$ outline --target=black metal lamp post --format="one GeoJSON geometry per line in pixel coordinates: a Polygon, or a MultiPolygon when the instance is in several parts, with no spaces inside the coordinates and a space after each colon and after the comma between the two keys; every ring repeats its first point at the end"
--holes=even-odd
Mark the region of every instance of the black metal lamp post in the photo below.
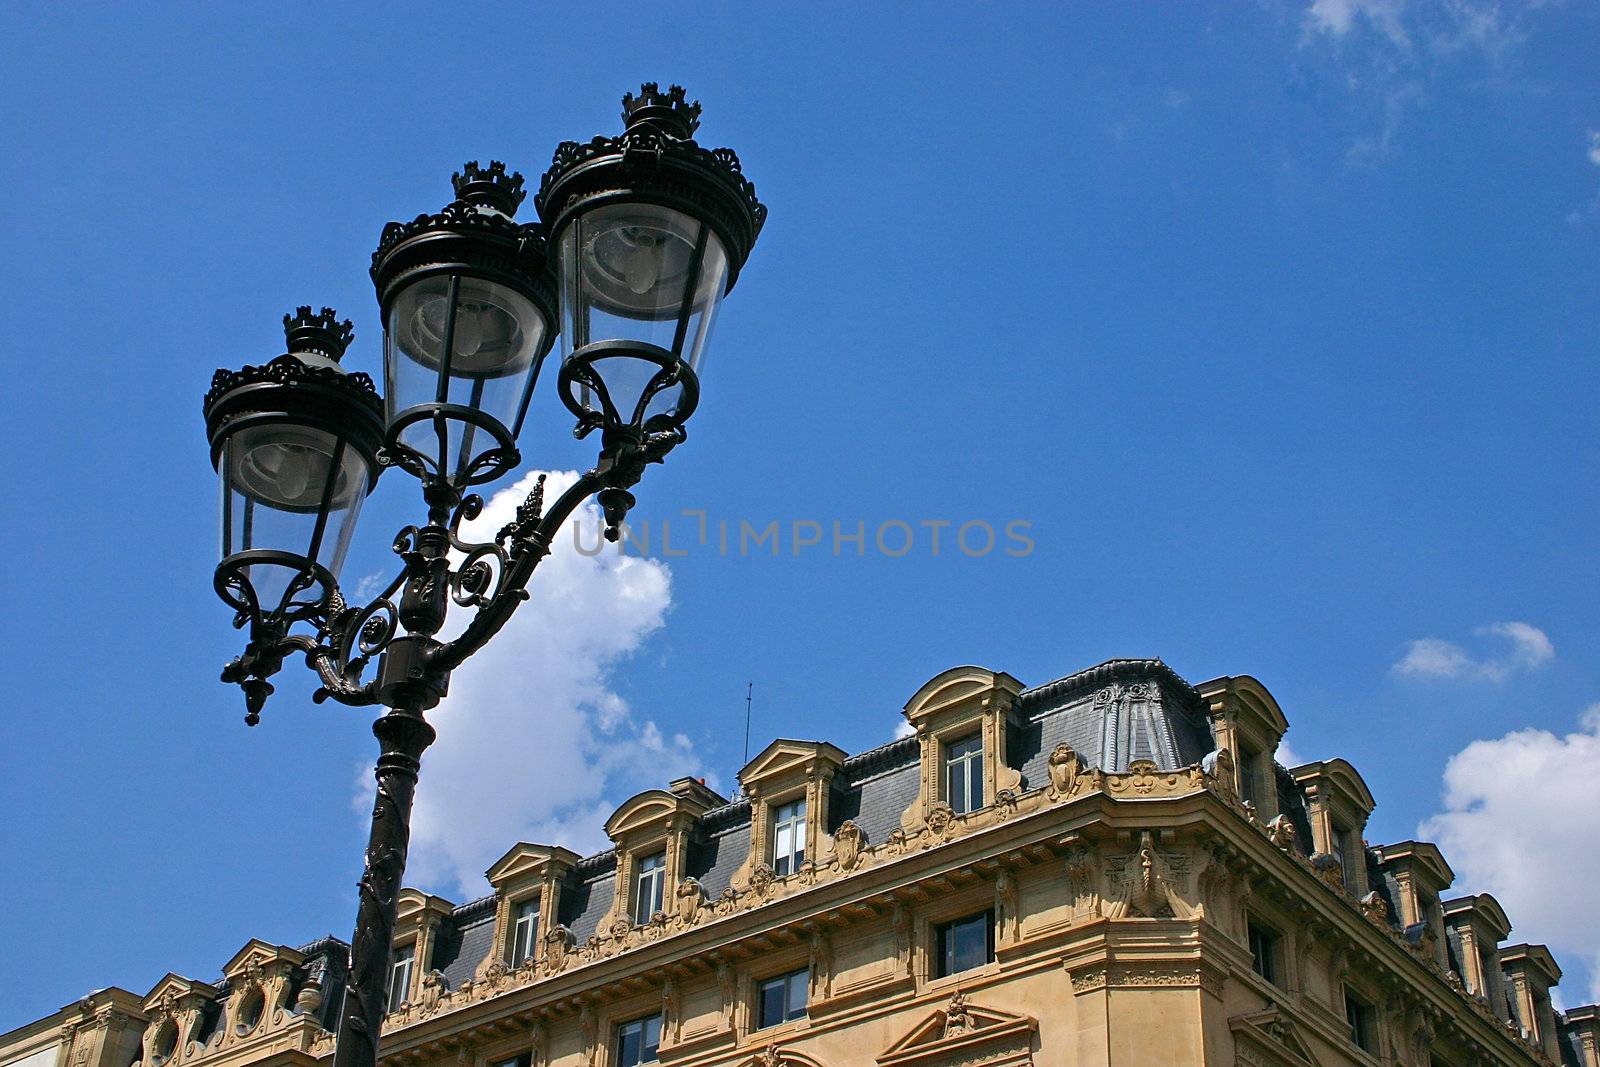
{"type": "Polygon", "coordinates": [[[409,819],[421,755],[436,735],[424,716],[446,694],[450,673],[498,631],[527,596],[526,586],[556,533],[583,500],[596,496],[614,541],[643,471],[679,444],[700,396],[697,372],[715,312],[746,259],[767,214],[730,149],[704,150],[692,140],[700,110],[679,88],[650,85],[624,98],[624,133],[560,145],[536,199],[545,227],[512,219],[524,196],[522,175],[469,163],[454,179],[456,198],[443,212],[386,226],[371,268],[385,327],[385,396],[381,402],[371,379],[338,366],[354,331],[329,308],[285,318],[288,352],[261,366],[217,372],[204,406],[213,461],[222,480],[222,555],[214,585],[249,636],[244,651],[221,675],[245,691],[248,723],[254,726],[284,659],[299,652],[320,679],[314,699],[387,709],[373,724],[380,743],[377,791],[334,1067],[374,1067],[386,1001],[386,967],[409,839],[409,819]],[[578,437],[600,430],[599,462],[546,509],[542,479],[492,542],[469,543],[459,528],[482,511],[483,500],[468,490],[515,470],[530,398],[558,328],[562,337],[561,397],[577,418],[578,437]],[[418,478],[428,519],[399,531],[393,546],[403,563],[388,587],[364,607],[346,605],[336,579],[362,503],[385,465],[418,478]],[[456,639],[437,639],[452,603],[473,613],[456,639]]]}

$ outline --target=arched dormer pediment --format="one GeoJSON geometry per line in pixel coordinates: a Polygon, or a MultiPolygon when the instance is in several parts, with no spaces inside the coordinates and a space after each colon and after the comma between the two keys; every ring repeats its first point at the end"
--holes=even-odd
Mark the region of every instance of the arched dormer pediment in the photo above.
{"type": "Polygon", "coordinates": [[[664,790],[654,789],[641,792],[623,803],[604,824],[605,832],[614,842],[628,836],[643,833],[664,832],[678,811],[678,798],[664,790]]]}
{"type": "Polygon", "coordinates": [[[406,888],[401,890],[396,899],[396,930],[420,923],[428,913],[441,916],[448,915],[455,905],[448,900],[413,888],[406,888]]]}
{"type": "Polygon", "coordinates": [[[1015,702],[1023,687],[1019,681],[1007,673],[972,665],[965,665],[943,671],[925,683],[905,704],[903,712],[908,722],[915,728],[921,724],[983,706],[987,702],[1015,702]]]}
{"type": "Polygon", "coordinates": [[[1375,798],[1361,776],[1349,762],[1341,758],[1324,761],[1325,772],[1346,799],[1364,813],[1370,814],[1376,804],[1375,798]]]}

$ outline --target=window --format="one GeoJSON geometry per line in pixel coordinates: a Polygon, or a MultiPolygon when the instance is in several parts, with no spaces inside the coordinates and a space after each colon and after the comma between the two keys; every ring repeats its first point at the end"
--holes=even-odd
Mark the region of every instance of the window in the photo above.
{"type": "Polygon", "coordinates": [[[1351,846],[1358,840],[1354,832],[1334,821],[1332,828],[1331,852],[1340,861],[1344,884],[1349,891],[1355,892],[1358,886],[1356,864],[1365,861],[1360,851],[1351,846]]]}
{"type": "Polygon", "coordinates": [[[807,991],[810,971],[804,968],[794,972],[757,982],[757,1028],[768,1028],[806,1015],[807,991]]]}
{"type": "Polygon", "coordinates": [[[647,925],[655,913],[664,909],[665,852],[639,858],[635,880],[634,908],[633,920],[636,925],[647,925]]]}
{"type": "Polygon", "coordinates": [[[1276,933],[1252,920],[1248,924],[1248,939],[1254,972],[1269,982],[1276,984],[1278,979],[1277,954],[1279,937],[1276,933]]]}
{"type": "Polygon", "coordinates": [[[974,916],[938,925],[935,929],[935,977],[943,977],[982,966],[994,960],[994,918],[992,910],[974,916]]]}
{"type": "Polygon", "coordinates": [[[617,1029],[617,1067],[636,1067],[641,1064],[655,1062],[658,1058],[658,1050],[661,1028],[661,1016],[657,1014],[620,1024],[617,1029]]]}
{"type": "Polygon", "coordinates": [[[1260,754],[1240,744],[1238,752],[1237,766],[1240,782],[1239,794],[1241,801],[1253,804],[1257,803],[1256,785],[1260,754]]]}
{"type": "Polygon", "coordinates": [[[391,1012],[398,1010],[409,998],[413,969],[415,961],[415,944],[409,944],[394,950],[390,970],[387,1010],[391,1012]]]}
{"type": "Polygon", "coordinates": [[[795,873],[805,861],[806,849],[806,804],[803,798],[778,806],[773,812],[773,853],[772,866],[775,874],[782,876],[795,873]]]}
{"type": "Polygon", "coordinates": [[[1350,1030],[1351,1040],[1358,1048],[1370,1053],[1376,1053],[1376,1021],[1374,1007],[1357,996],[1347,987],[1345,991],[1345,1013],[1350,1030]]]}
{"type": "Polygon", "coordinates": [[[946,800],[957,814],[965,814],[983,806],[983,756],[981,735],[976,734],[947,744],[945,748],[946,800]]]}
{"type": "Polygon", "coordinates": [[[491,1067],[531,1067],[532,1056],[531,1052],[525,1052],[515,1057],[494,1063],[491,1067]]]}
{"type": "Polygon", "coordinates": [[[513,966],[519,965],[535,955],[537,923],[538,919],[538,902],[535,898],[517,905],[514,912],[515,917],[513,926],[510,962],[513,966]]]}

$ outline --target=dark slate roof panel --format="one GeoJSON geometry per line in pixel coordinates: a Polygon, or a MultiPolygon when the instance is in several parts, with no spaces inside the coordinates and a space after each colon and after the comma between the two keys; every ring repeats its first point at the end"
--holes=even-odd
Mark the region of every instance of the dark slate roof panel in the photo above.
{"type": "Polygon", "coordinates": [[[714,900],[729,887],[733,875],[748,857],[751,843],[751,830],[747,804],[743,820],[718,833],[704,835],[691,849],[688,862],[689,874],[700,882],[708,897],[714,900]]]}
{"type": "Polygon", "coordinates": [[[879,844],[887,840],[891,832],[899,828],[902,814],[916,801],[921,789],[921,773],[919,763],[914,762],[867,779],[845,793],[846,800],[853,799],[854,815],[840,816],[840,823],[845,816],[853,819],[871,844],[879,844]]]}
{"type": "Polygon", "coordinates": [[[489,955],[493,948],[495,911],[491,906],[480,916],[462,924],[457,929],[457,941],[455,954],[448,966],[436,968],[443,971],[446,987],[450,989],[458,988],[462,983],[472,978],[477,968],[489,955]]]}
{"type": "Polygon", "coordinates": [[[1159,660],[1115,660],[1023,692],[1019,699],[1021,713],[1028,724],[1039,724],[1038,746],[1030,745],[1022,770],[1026,787],[1033,788],[1046,782],[1048,753],[1063,741],[1073,747],[1087,764],[1115,773],[1124,772],[1132,760],[1147,759],[1168,770],[1196,764],[1213,746],[1209,726],[1196,691],[1159,660]]]}
{"type": "Polygon", "coordinates": [[[1290,772],[1279,764],[1274,763],[1274,771],[1279,810],[1288,818],[1295,831],[1294,843],[1297,850],[1308,857],[1316,851],[1303,791],[1290,772]]]}
{"type": "Polygon", "coordinates": [[[610,909],[615,896],[614,884],[615,856],[613,851],[601,855],[606,862],[593,864],[578,877],[568,881],[559,911],[562,923],[569,928],[578,942],[582,943],[595,934],[601,919],[610,909]]]}

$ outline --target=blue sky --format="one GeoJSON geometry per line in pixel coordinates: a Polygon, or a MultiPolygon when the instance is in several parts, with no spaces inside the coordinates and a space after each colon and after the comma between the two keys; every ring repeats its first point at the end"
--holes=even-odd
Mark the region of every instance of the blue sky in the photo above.
{"type": "MultiPolygon", "coordinates": [[[[754,682],[754,737],[819,736],[856,751],[892,737],[903,701],[939,669],[972,661],[1039,683],[1113,656],[1161,655],[1189,680],[1252,673],[1283,703],[1295,756],[1350,758],[1377,794],[1373,844],[1431,833],[1456,867],[1459,891],[1496,891],[1523,939],[1549,942],[1566,968],[1565,1003],[1595,1000],[1600,927],[1576,886],[1600,879],[1596,489],[1600,244],[1600,10],[1585,4],[1288,0],[1264,4],[725,7],[488,6],[9,5],[0,16],[7,323],[13,373],[0,405],[11,433],[0,635],[12,688],[0,721],[1,1029],[26,1022],[107,983],[145,992],[168,969],[207,979],[251,936],[292,944],[350,929],[364,828],[360,793],[373,744],[362,713],[313,704],[297,666],[254,731],[216,673],[238,646],[211,588],[216,496],[198,409],[212,370],[281,352],[280,314],[299,303],[332,304],[357,322],[349,366],[376,371],[381,339],[366,263],[384,222],[439,208],[462,161],[495,158],[537,176],[558,141],[617,129],[617,98],[642,80],[681,81],[705,106],[701,140],[738,149],[772,216],[715,332],[688,443],[643,483],[636,518],[657,530],[654,558],[554,556],[541,590],[497,648],[461,670],[423,774],[413,882],[462,901],[484,891],[480,871],[519,837],[591,848],[612,805],[679,772],[729,788],[741,762],[745,684],[754,682]],[[964,554],[948,540],[962,523],[1025,523],[1031,552],[964,554]],[[716,551],[717,522],[781,523],[781,555],[716,551]],[[901,521],[916,537],[902,557],[877,550],[874,532],[901,521]],[[865,552],[832,552],[832,523],[867,529],[865,552]],[[823,544],[792,551],[794,523],[819,523],[823,544]],[[686,555],[660,558],[660,522],[686,555]]],[[[415,517],[413,486],[389,474],[363,517],[347,584],[384,572],[392,530],[415,517]]],[[[521,442],[530,467],[568,471],[591,461],[546,383],[521,442]]]]}

